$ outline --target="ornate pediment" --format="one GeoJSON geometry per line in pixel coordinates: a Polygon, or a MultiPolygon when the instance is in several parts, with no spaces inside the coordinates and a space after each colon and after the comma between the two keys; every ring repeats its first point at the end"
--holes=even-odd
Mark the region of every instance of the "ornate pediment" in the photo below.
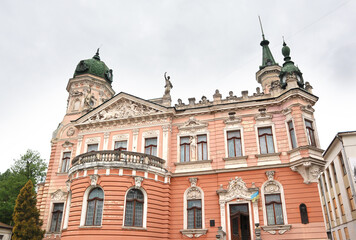
{"type": "Polygon", "coordinates": [[[231,179],[226,190],[221,186],[219,190],[216,191],[219,195],[219,199],[220,203],[225,203],[237,198],[241,198],[246,200],[250,200],[252,192],[247,188],[246,183],[241,179],[243,178],[235,177],[235,179],[231,179]]]}
{"type": "Polygon", "coordinates": [[[187,121],[182,125],[178,127],[179,130],[183,132],[184,131],[193,133],[197,131],[202,129],[207,128],[208,124],[198,120],[193,117],[190,117],[188,121],[187,121]]]}
{"type": "Polygon", "coordinates": [[[167,110],[166,108],[145,100],[141,99],[135,97],[124,93],[120,93],[120,94],[111,99],[89,113],[82,118],[78,119],[77,124],[86,124],[99,123],[118,120],[128,120],[138,118],[143,121],[148,121],[154,117],[162,115],[168,114],[172,111],[167,110]]]}
{"type": "Polygon", "coordinates": [[[57,190],[51,194],[51,199],[54,201],[65,201],[67,196],[67,193],[62,191],[63,190],[59,189],[57,190]]]}

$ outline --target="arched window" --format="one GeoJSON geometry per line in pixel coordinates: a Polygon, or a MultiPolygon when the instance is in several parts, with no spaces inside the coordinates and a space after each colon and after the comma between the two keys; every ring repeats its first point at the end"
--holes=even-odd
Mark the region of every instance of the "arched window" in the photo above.
{"type": "Polygon", "coordinates": [[[104,194],[102,189],[100,188],[95,188],[90,191],[87,202],[87,208],[85,225],[88,226],[101,226],[103,207],[103,202],[104,194]]]}
{"type": "Polygon", "coordinates": [[[307,224],[309,223],[307,209],[306,205],[303,203],[299,205],[300,210],[301,220],[302,224],[307,224]]]}
{"type": "Polygon", "coordinates": [[[203,192],[200,188],[196,186],[197,182],[197,178],[189,178],[191,185],[185,192],[184,195],[184,224],[183,222],[184,229],[202,229],[205,227],[204,224],[204,196],[203,192]]]}
{"type": "Polygon", "coordinates": [[[142,191],[138,189],[133,188],[128,191],[128,192],[126,196],[125,217],[125,221],[124,226],[135,227],[143,227],[144,207],[144,202],[145,198],[143,193],[142,191]]]}

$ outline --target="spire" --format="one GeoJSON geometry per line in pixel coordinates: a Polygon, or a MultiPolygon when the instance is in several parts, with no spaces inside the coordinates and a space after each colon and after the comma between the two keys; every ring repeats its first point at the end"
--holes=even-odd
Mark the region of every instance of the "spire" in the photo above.
{"type": "Polygon", "coordinates": [[[276,65],[277,65],[270,50],[268,44],[269,46],[269,41],[265,39],[265,38],[261,21],[260,17],[259,15],[259,19],[262,35],[262,40],[260,44],[262,47],[263,52],[262,53],[262,64],[260,67],[260,69],[262,69],[267,66],[276,65]]]}
{"type": "Polygon", "coordinates": [[[100,62],[100,58],[99,53],[100,48],[98,48],[96,53],[93,57],[93,59],[99,60],[100,62]]]}

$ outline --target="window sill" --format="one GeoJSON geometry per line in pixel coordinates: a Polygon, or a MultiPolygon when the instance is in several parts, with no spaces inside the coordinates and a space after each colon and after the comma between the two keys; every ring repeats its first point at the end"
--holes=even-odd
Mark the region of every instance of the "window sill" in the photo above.
{"type": "Polygon", "coordinates": [[[270,226],[261,226],[262,229],[267,232],[273,235],[277,234],[277,233],[281,235],[285,233],[287,231],[291,229],[292,225],[274,225],[270,226]]]}
{"type": "Polygon", "coordinates": [[[147,228],[141,227],[127,226],[122,226],[122,229],[131,230],[136,230],[147,231],[147,228]]]}
{"type": "Polygon", "coordinates": [[[68,174],[68,172],[57,172],[56,175],[59,176],[67,176],[68,174]]]}
{"type": "Polygon", "coordinates": [[[179,162],[173,163],[176,165],[174,166],[185,165],[190,165],[199,164],[206,163],[210,163],[213,161],[211,160],[195,160],[197,161],[183,162],[179,162]]]}
{"type": "Polygon", "coordinates": [[[206,234],[208,230],[209,229],[183,229],[179,231],[181,232],[181,234],[187,237],[192,238],[194,237],[197,238],[201,236],[206,234]]]}
{"type": "Polygon", "coordinates": [[[102,228],[102,226],[79,226],[79,228],[85,228],[83,229],[94,228],[102,228]]]}
{"type": "Polygon", "coordinates": [[[248,158],[248,156],[239,156],[237,157],[231,157],[223,158],[224,161],[228,161],[239,160],[244,160],[248,158]]]}

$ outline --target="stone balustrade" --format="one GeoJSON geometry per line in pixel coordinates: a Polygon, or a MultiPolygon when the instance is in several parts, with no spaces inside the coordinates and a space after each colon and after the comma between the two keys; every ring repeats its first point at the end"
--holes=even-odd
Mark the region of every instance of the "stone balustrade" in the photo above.
{"type": "Polygon", "coordinates": [[[98,151],[89,152],[76,156],[72,161],[72,167],[82,164],[86,163],[97,162],[120,162],[126,164],[140,164],[159,168],[164,169],[165,160],[155,156],[143,153],[126,151],[108,150],[98,151]]]}

